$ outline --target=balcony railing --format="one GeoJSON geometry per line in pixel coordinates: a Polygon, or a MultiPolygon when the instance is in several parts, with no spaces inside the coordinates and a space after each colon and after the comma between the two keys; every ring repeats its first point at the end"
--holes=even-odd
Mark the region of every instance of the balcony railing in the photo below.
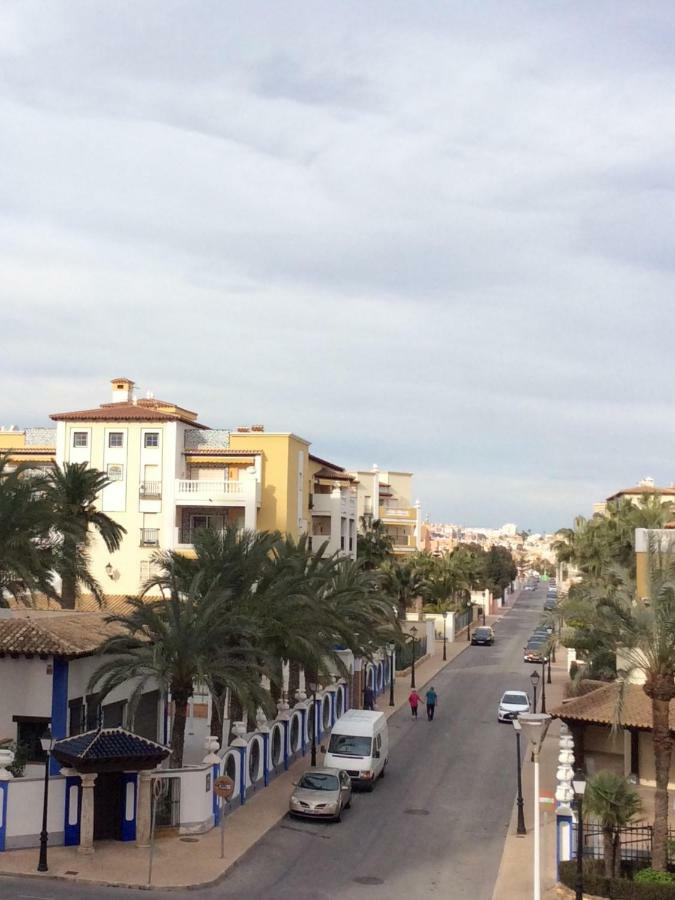
{"type": "Polygon", "coordinates": [[[176,481],[176,502],[186,504],[204,505],[210,503],[214,505],[228,505],[234,503],[239,503],[243,504],[250,500],[258,501],[259,484],[253,479],[246,478],[241,480],[224,480],[212,481],[193,479],[180,479],[176,481]]]}
{"type": "Polygon", "coordinates": [[[162,492],[162,485],[161,481],[142,481],[139,486],[139,497],[145,499],[152,499],[161,498],[162,492]]]}
{"type": "Polygon", "coordinates": [[[153,528],[140,528],[140,547],[159,547],[159,529],[153,528]]]}
{"type": "Polygon", "coordinates": [[[380,508],[380,518],[384,519],[388,518],[392,518],[412,520],[416,519],[416,509],[407,508],[389,507],[384,506],[380,508]]]}

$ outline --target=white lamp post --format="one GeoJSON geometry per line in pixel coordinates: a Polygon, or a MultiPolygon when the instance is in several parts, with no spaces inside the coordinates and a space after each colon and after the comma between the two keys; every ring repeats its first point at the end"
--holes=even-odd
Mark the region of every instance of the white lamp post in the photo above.
{"type": "Polygon", "coordinates": [[[541,896],[540,871],[540,813],[539,782],[539,753],[551,721],[551,715],[540,713],[521,713],[518,718],[524,735],[531,745],[534,762],[534,849],[533,872],[533,900],[540,900],[541,896]]]}

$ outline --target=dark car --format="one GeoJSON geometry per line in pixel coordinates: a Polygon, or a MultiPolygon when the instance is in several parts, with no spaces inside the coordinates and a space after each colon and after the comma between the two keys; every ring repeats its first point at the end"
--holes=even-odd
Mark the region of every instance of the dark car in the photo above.
{"type": "Polygon", "coordinates": [[[533,637],[528,640],[523,652],[523,661],[533,663],[542,663],[548,661],[548,657],[545,651],[548,641],[548,637],[533,637]]]}
{"type": "Polygon", "coordinates": [[[475,628],[471,636],[471,645],[490,645],[494,644],[494,632],[490,626],[480,626],[475,628]]]}

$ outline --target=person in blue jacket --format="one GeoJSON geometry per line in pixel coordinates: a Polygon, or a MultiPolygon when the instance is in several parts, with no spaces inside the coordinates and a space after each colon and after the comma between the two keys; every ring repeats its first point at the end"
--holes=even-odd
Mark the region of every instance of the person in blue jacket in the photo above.
{"type": "Polygon", "coordinates": [[[433,721],[438,696],[433,686],[430,686],[425,696],[427,715],[429,721],[433,721]]]}

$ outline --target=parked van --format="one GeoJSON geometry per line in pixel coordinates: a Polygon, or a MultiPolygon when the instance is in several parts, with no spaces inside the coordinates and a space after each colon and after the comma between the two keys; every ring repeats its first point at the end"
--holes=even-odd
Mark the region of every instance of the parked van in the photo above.
{"type": "Polygon", "coordinates": [[[387,720],[384,712],[354,709],[350,709],[337,720],[332,730],[328,748],[322,747],[324,754],[323,766],[346,770],[354,784],[373,790],[375,780],[378,776],[383,777],[388,760],[389,742],[387,720]]]}

